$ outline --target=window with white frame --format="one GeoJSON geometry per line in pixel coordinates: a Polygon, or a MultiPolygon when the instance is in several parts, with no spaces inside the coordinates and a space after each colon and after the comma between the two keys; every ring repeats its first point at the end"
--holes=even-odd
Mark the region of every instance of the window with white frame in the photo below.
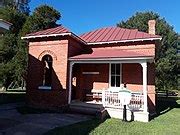
{"type": "Polygon", "coordinates": [[[121,64],[110,64],[110,83],[111,87],[120,87],[121,81],[121,74],[122,76],[121,70],[122,66],[121,68],[121,64]]]}

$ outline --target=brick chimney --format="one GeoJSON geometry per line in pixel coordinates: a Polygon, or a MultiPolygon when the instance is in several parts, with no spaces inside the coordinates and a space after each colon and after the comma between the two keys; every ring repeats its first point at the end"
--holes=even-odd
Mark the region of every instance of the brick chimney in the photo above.
{"type": "Polygon", "coordinates": [[[155,35],[155,29],[156,21],[154,20],[149,20],[148,23],[149,30],[148,31],[149,34],[155,35]]]}

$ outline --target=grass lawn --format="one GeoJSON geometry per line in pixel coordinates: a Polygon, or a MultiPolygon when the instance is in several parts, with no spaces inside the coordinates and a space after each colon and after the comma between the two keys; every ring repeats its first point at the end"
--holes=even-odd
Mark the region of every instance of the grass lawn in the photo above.
{"type": "Polygon", "coordinates": [[[0,104],[12,103],[17,102],[25,101],[25,92],[2,92],[4,93],[0,93],[0,104]]]}
{"type": "Polygon", "coordinates": [[[180,135],[180,100],[174,99],[176,100],[169,99],[171,100],[163,100],[158,104],[160,109],[159,116],[154,118],[154,119],[147,123],[137,122],[122,122],[122,120],[116,119],[110,118],[112,119],[108,119],[103,122],[99,120],[95,119],[88,121],[83,122],[68,126],[60,128],[56,128],[46,133],[45,135],[88,135],[86,134],[94,135],[92,134],[98,135],[102,135],[106,134],[111,135],[118,135],[122,134],[135,135],[141,135],[139,134],[145,135],[149,134],[158,135],[180,135]]]}

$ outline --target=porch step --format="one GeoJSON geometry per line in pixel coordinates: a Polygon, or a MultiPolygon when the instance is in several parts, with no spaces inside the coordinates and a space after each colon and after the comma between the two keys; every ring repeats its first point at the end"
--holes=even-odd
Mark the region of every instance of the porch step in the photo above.
{"type": "Polygon", "coordinates": [[[103,104],[94,104],[79,102],[74,102],[76,103],[71,103],[69,107],[70,112],[77,113],[79,113],[89,115],[96,116],[98,118],[103,119],[107,116],[106,109],[101,105],[103,104]]]}

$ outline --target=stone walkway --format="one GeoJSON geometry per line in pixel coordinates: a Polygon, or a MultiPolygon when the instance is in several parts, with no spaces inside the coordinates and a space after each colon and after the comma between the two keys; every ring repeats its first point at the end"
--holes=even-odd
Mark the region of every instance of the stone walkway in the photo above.
{"type": "Polygon", "coordinates": [[[23,115],[17,112],[16,107],[21,105],[23,104],[8,104],[4,105],[1,105],[0,108],[0,135],[40,135],[46,132],[51,129],[55,128],[56,127],[60,127],[73,124],[79,122],[88,120],[92,118],[92,117],[86,115],[74,114],[69,114],[65,113],[63,114],[53,113],[33,114],[29,114],[23,115]]]}

